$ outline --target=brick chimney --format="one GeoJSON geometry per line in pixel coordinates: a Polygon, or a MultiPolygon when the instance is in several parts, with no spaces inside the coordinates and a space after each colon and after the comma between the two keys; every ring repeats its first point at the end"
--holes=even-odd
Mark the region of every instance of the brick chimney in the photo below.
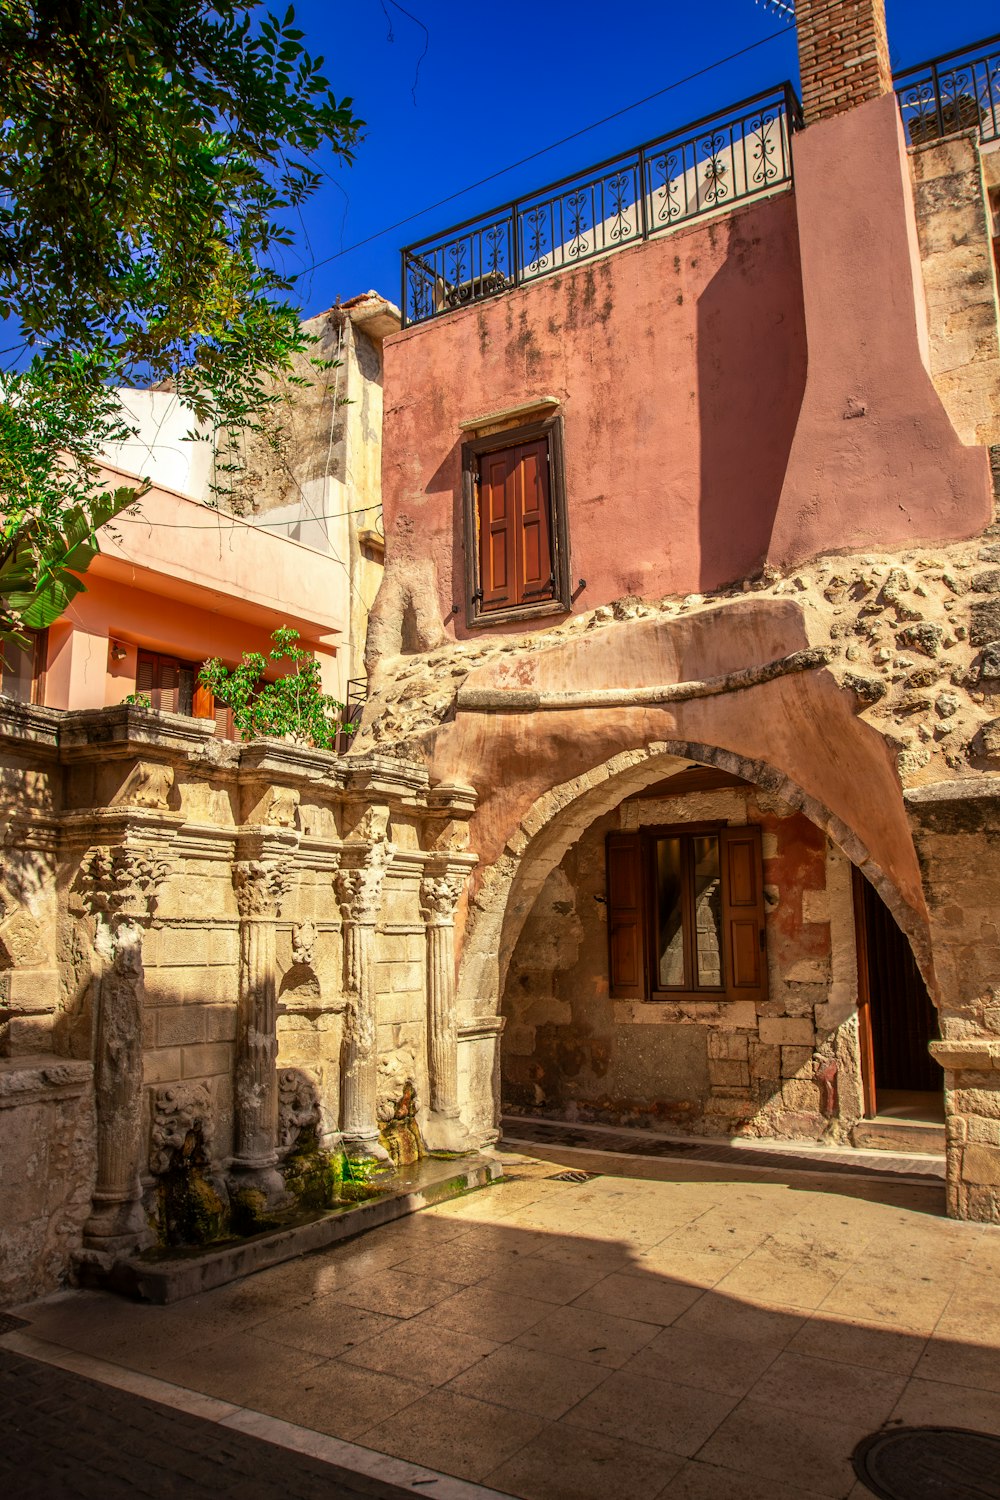
{"type": "Polygon", "coordinates": [[[892,78],[889,60],[884,0],[795,0],[804,118],[807,125],[846,112],[859,104],[892,93],[892,78]]]}

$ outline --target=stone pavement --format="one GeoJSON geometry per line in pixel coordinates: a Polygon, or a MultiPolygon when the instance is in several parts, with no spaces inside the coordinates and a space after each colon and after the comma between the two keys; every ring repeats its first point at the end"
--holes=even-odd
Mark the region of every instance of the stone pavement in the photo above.
{"type": "Polygon", "coordinates": [[[507,1155],[509,1177],[498,1185],[226,1288],[164,1308],[128,1304],[102,1294],[70,1293],[18,1310],[56,1358],[75,1351],[416,1464],[528,1500],[855,1500],[870,1494],[855,1478],[849,1458],[858,1440],[885,1425],[959,1425],[1000,1434],[1000,1230],[944,1219],[942,1184],[720,1166],[537,1146],[528,1156],[507,1155]],[[585,1182],[553,1180],[560,1167],[599,1173],[585,1182]]]}
{"type": "Polygon", "coordinates": [[[181,1497],[185,1500],[211,1500],[238,1493],[242,1500],[403,1500],[414,1491],[380,1483],[236,1431],[33,1360],[0,1350],[0,1422],[4,1434],[0,1452],[0,1476],[21,1500],[132,1500],[136,1497],[181,1497]]]}

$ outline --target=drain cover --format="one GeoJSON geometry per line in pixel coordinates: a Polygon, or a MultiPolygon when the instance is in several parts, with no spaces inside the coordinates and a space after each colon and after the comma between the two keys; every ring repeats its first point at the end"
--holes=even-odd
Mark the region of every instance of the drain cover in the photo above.
{"type": "Polygon", "coordinates": [[[601,1174],[591,1173],[580,1170],[566,1170],[555,1174],[551,1174],[548,1179],[549,1180],[581,1184],[589,1181],[601,1174]]]}
{"type": "Polygon", "coordinates": [[[4,1335],[17,1329],[30,1326],[28,1321],[9,1314],[0,1314],[0,1336],[4,1335]]]}
{"type": "Polygon", "coordinates": [[[965,1429],[937,1427],[902,1428],[877,1433],[861,1441],[852,1457],[857,1477],[883,1500],[1000,1500],[1000,1437],[965,1429]]]}

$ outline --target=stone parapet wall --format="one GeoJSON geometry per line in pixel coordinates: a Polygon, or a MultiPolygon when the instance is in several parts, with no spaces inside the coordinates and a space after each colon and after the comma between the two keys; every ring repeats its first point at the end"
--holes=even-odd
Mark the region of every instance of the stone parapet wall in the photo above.
{"type": "Polygon", "coordinates": [[[1,1103],[27,1124],[0,1137],[0,1182],[19,1184],[0,1261],[7,1297],[41,1291],[68,1273],[72,1253],[113,1259],[185,1232],[211,1239],[229,1222],[227,1196],[257,1214],[289,1206],[289,1160],[301,1179],[342,1158],[389,1163],[403,1124],[416,1150],[415,1127],[427,1148],[474,1149],[493,1132],[492,1100],[477,1137],[460,1086],[458,1019],[454,1005],[453,920],[476,856],[469,853],[467,823],[476,801],[470,787],[429,787],[426,769],[401,759],[342,757],[273,741],[239,745],[217,741],[200,721],[128,708],[71,714],[0,704],[0,820],[5,831],[4,878],[0,889],[1,1103]],[[41,1070],[60,1084],[36,1101],[28,1082],[41,1070]],[[180,1228],[172,1192],[197,1178],[198,1202],[187,1191],[180,1228]]]}

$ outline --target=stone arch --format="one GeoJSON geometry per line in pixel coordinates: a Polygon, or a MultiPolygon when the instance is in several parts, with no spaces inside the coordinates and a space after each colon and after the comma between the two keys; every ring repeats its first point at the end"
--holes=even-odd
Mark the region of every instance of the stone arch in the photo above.
{"type": "Polygon", "coordinates": [[[910,942],[933,999],[937,1002],[926,912],[914,909],[857,833],[820,801],[775,767],[713,745],[664,739],[620,753],[590,771],[552,788],[537,799],[508,840],[499,858],[482,873],[466,928],[458,980],[458,1001],[464,1015],[498,1014],[511,957],[521,930],[544,883],[569,848],[592,822],[633,795],[694,761],[730,772],[777,796],[817,825],[874,886],[910,942]]]}

